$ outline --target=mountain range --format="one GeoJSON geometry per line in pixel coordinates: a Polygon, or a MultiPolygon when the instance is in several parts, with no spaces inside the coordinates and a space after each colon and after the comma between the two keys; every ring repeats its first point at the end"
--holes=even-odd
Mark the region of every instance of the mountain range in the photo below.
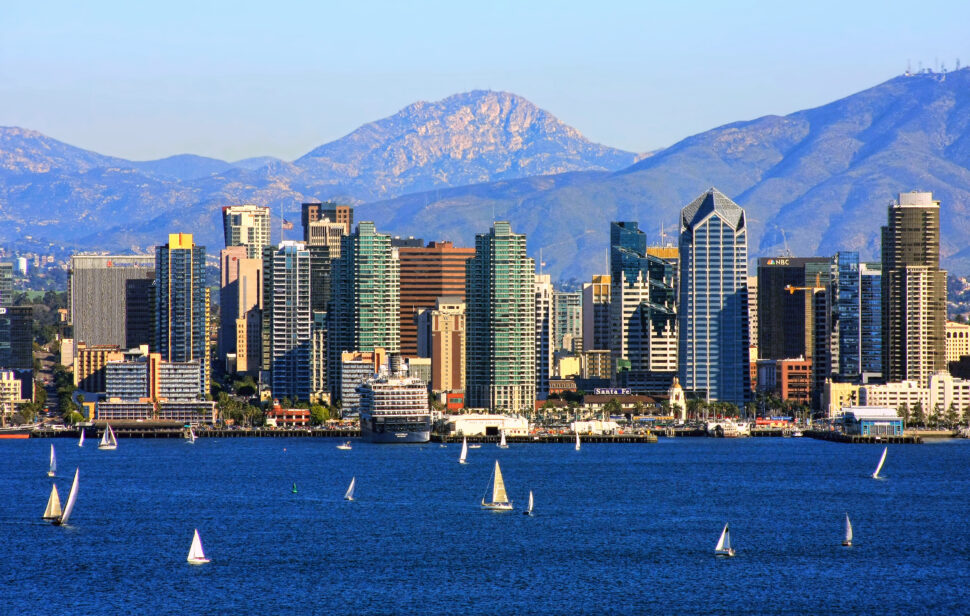
{"type": "Polygon", "coordinates": [[[514,231],[528,233],[529,250],[554,277],[586,277],[605,268],[610,220],[638,220],[652,243],[676,241],[678,210],[712,185],[748,210],[750,257],[785,254],[828,255],[838,250],[859,250],[867,260],[879,257],[879,227],[886,222],[886,205],[902,191],[929,190],[941,201],[942,257],[953,273],[970,273],[970,81],[970,69],[951,72],[903,75],[821,107],[725,125],[690,137],[647,156],[592,143],[574,129],[520,97],[506,92],[474,91],[432,103],[418,102],[387,118],[366,125],[291,162],[266,157],[230,162],[190,155],[140,162],[99,155],[24,129],[0,127],[0,244],[10,247],[26,241],[53,242],[77,249],[146,250],[174,230],[191,231],[214,250],[222,246],[220,208],[230,203],[266,204],[292,220],[303,201],[332,199],[357,205],[356,220],[376,220],[379,230],[468,245],[496,219],[511,220],[514,231]]]}

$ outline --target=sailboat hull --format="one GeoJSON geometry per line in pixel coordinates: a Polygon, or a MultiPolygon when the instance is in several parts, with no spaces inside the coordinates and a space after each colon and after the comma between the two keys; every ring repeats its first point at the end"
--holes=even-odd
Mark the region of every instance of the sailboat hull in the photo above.
{"type": "Polygon", "coordinates": [[[482,502],[481,507],[486,510],[495,511],[509,511],[513,510],[513,506],[511,502],[509,503],[488,503],[482,502]]]}
{"type": "Polygon", "coordinates": [[[715,557],[722,558],[731,557],[735,557],[735,552],[733,548],[725,550],[715,550],[715,557]]]}
{"type": "Polygon", "coordinates": [[[100,450],[115,450],[117,447],[117,445],[99,445],[98,448],[100,450]]]}
{"type": "Polygon", "coordinates": [[[53,477],[55,476],[55,472],[53,471],[48,471],[47,476],[49,477],[53,477]]]}
{"type": "Polygon", "coordinates": [[[211,559],[201,558],[190,558],[186,560],[190,564],[195,565],[199,565],[209,563],[211,559]]]}
{"type": "Polygon", "coordinates": [[[842,545],[846,547],[850,547],[852,546],[852,542],[850,541],[844,541],[843,540],[842,545]]]}

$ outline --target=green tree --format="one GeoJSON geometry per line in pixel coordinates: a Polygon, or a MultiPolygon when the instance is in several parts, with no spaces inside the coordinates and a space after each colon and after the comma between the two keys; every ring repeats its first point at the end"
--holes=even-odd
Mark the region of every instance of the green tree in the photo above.
{"type": "Polygon", "coordinates": [[[897,410],[897,415],[903,419],[904,425],[910,425],[911,413],[908,404],[904,402],[897,410]]]}
{"type": "Polygon", "coordinates": [[[623,410],[621,405],[618,400],[614,397],[605,403],[602,410],[604,416],[609,417],[613,415],[621,415],[623,410]]]}
{"type": "Polygon", "coordinates": [[[329,417],[329,412],[327,408],[322,405],[314,403],[309,406],[311,423],[313,425],[320,425],[326,422],[329,417]]]}
{"type": "Polygon", "coordinates": [[[35,403],[30,402],[20,405],[19,414],[25,423],[33,423],[37,417],[40,411],[40,407],[35,403]]]}
{"type": "Polygon", "coordinates": [[[938,402],[933,408],[927,419],[927,422],[930,428],[935,429],[939,426],[940,418],[941,420],[942,410],[941,406],[938,402]]]}
{"type": "Polygon", "coordinates": [[[258,387],[252,376],[245,376],[242,380],[238,380],[233,383],[233,388],[238,395],[245,397],[250,397],[255,396],[258,391],[258,387]]]}
{"type": "Polygon", "coordinates": [[[80,413],[76,411],[72,411],[63,416],[63,418],[66,423],[73,425],[77,424],[79,422],[84,420],[84,416],[80,413]]]}
{"type": "Polygon", "coordinates": [[[944,416],[943,420],[947,428],[952,429],[957,425],[959,417],[955,404],[951,402],[944,416]]]}
{"type": "Polygon", "coordinates": [[[917,402],[913,409],[912,416],[912,421],[914,426],[924,426],[926,418],[924,410],[921,402],[917,402]]]}

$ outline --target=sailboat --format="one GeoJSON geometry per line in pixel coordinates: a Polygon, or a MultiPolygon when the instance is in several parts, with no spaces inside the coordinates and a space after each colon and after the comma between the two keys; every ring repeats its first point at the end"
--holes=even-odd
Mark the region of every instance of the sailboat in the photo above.
{"type": "Polygon", "coordinates": [[[528,516],[532,516],[533,507],[534,503],[533,496],[533,492],[530,490],[527,510],[523,513],[528,516]]]}
{"type": "Polygon", "coordinates": [[[468,447],[467,438],[463,436],[463,443],[459,459],[459,463],[466,464],[467,457],[468,451],[468,447]]]}
{"type": "Polygon", "coordinates": [[[577,432],[575,436],[575,449],[576,451],[580,451],[581,447],[581,442],[579,433],[577,432]]]}
{"type": "Polygon", "coordinates": [[[211,562],[205,556],[197,529],[196,528],[193,538],[189,553],[188,552],[187,562],[191,564],[198,565],[211,562]]]}
{"type": "Polygon", "coordinates": [[[78,443],[78,447],[83,447],[84,443],[85,435],[85,430],[81,427],[80,434],[80,435],[78,443]]]}
{"type": "Polygon", "coordinates": [[[500,441],[498,445],[498,447],[504,449],[508,448],[508,445],[506,441],[505,431],[503,430],[502,429],[501,434],[500,441]]]}
{"type": "Polygon", "coordinates": [[[342,444],[337,446],[338,451],[339,450],[351,450],[352,448],[352,442],[350,441],[346,441],[346,442],[342,444]]]}
{"type": "Polygon", "coordinates": [[[49,471],[47,473],[47,477],[54,477],[56,470],[56,459],[55,450],[53,444],[51,444],[50,451],[49,471]]]}
{"type": "Polygon", "coordinates": [[[186,436],[186,442],[190,444],[195,444],[197,438],[195,434],[193,429],[190,427],[188,432],[186,436]]]}
{"type": "Polygon", "coordinates": [[[51,519],[54,525],[62,525],[67,523],[76,501],[78,489],[79,470],[76,470],[75,476],[72,485],[66,504],[62,512],[51,519]]]}
{"type": "Polygon", "coordinates": [[[106,424],[106,428],[98,447],[99,450],[115,450],[117,447],[117,440],[113,431],[109,424],[106,424]]]}
{"type": "Polygon", "coordinates": [[[852,546],[853,534],[852,526],[849,517],[846,512],[845,521],[845,537],[843,541],[842,540],[842,545],[848,547],[852,546]]]}
{"type": "Polygon", "coordinates": [[[872,476],[874,478],[879,478],[879,474],[885,462],[887,456],[888,450],[887,446],[884,450],[876,469],[872,476]]]}
{"type": "Polygon", "coordinates": [[[513,509],[513,504],[508,498],[506,492],[504,482],[498,461],[496,461],[492,476],[493,478],[492,484],[491,501],[486,501],[487,494],[482,498],[481,505],[483,509],[487,509],[495,511],[508,511],[513,509]]]}
{"type": "Polygon", "coordinates": [[[353,501],[354,499],[355,482],[356,480],[355,476],[354,476],[345,494],[344,499],[348,501],[353,501]]]}
{"type": "Polygon", "coordinates": [[[295,482],[294,482],[292,487],[291,492],[295,494],[298,493],[297,487],[295,482]]]}
{"type": "Polygon", "coordinates": [[[43,519],[48,520],[52,520],[57,518],[62,515],[62,511],[58,492],[56,488],[56,484],[52,485],[52,490],[43,515],[43,519]]]}
{"type": "Polygon", "coordinates": [[[735,551],[732,547],[730,537],[729,524],[726,523],[724,528],[721,534],[715,549],[715,557],[731,557],[735,556],[735,551]]]}

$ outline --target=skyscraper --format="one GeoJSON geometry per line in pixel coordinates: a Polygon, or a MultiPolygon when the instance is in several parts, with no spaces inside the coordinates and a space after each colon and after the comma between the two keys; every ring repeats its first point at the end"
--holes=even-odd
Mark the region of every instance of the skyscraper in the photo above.
{"type": "Polygon", "coordinates": [[[200,396],[207,394],[210,375],[208,322],[209,318],[209,291],[206,285],[205,258],[205,247],[194,244],[192,234],[177,233],[170,234],[168,243],[156,247],[155,269],[156,273],[155,314],[155,349],[165,361],[180,362],[199,361],[201,368],[200,396]]]}
{"type": "Polygon", "coordinates": [[[611,279],[609,275],[594,275],[591,282],[583,284],[583,303],[582,307],[583,329],[583,351],[610,349],[611,344],[610,335],[610,301],[611,279]]]}
{"type": "Polygon", "coordinates": [[[261,258],[263,248],[270,244],[270,211],[268,207],[253,205],[238,205],[223,207],[224,234],[226,247],[239,246],[246,246],[248,258],[261,258]]]}
{"type": "Polygon", "coordinates": [[[612,222],[611,228],[610,266],[611,270],[611,331],[614,362],[628,361],[631,373],[640,374],[635,380],[667,389],[672,381],[677,365],[677,347],[676,294],[674,283],[676,275],[674,265],[665,259],[647,253],[646,236],[638,227],[637,222],[612,222]]]}
{"type": "Polygon", "coordinates": [[[128,348],[154,342],[154,302],[155,258],[148,255],[72,255],[69,278],[70,313],[74,331],[74,339],[92,346],[109,345],[128,348]]]}
{"type": "Polygon", "coordinates": [[[536,397],[540,400],[548,399],[549,392],[549,380],[553,373],[555,348],[554,343],[554,329],[555,325],[554,310],[554,291],[549,274],[536,274],[535,279],[535,323],[536,397]]]}
{"type": "Polygon", "coordinates": [[[13,279],[13,264],[8,262],[6,263],[0,263],[0,307],[12,305],[13,279]]]}
{"type": "Polygon", "coordinates": [[[333,221],[327,217],[323,217],[308,223],[306,247],[311,257],[311,298],[312,310],[316,312],[325,312],[329,309],[329,305],[332,297],[332,274],[331,270],[333,261],[340,257],[341,243],[341,238],[348,233],[344,224],[333,221]]]}
{"type": "Polygon", "coordinates": [[[777,359],[812,358],[814,354],[813,334],[815,330],[814,293],[824,291],[829,275],[830,259],[819,257],[774,257],[770,258],[759,258],[757,274],[758,353],[759,359],[777,359]]]}
{"type": "Polygon", "coordinates": [[[259,339],[258,332],[247,331],[259,321],[258,314],[263,305],[262,288],[262,254],[257,258],[248,258],[248,246],[230,246],[220,252],[220,310],[219,355],[222,359],[235,360],[235,370],[241,372],[255,371],[258,365],[259,348],[252,348],[251,342],[259,339]],[[249,316],[250,311],[255,311],[256,315],[249,316]]]}
{"type": "Polygon", "coordinates": [[[271,326],[268,338],[270,344],[268,369],[271,379],[273,395],[278,398],[286,397],[299,400],[309,400],[311,391],[311,334],[312,320],[310,303],[310,253],[302,242],[284,241],[275,249],[269,248],[263,254],[272,253],[264,262],[267,283],[271,278],[272,284],[266,286],[263,303],[264,312],[270,312],[269,319],[271,326]]]}
{"type": "Polygon", "coordinates": [[[554,351],[565,350],[572,351],[574,343],[582,341],[583,331],[582,304],[582,292],[555,291],[553,297],[554,325],[554,351]]]}
{"type": "Polygon", "coordinates": [[[460,298],[463,302],[465,294],[465,262],[474,255],[474,248],[454,247],[451,241],[436,242],[432,241],[427,246],[407,247],[398,248],[400,263],[400,310],[401,354],[405,357],[418,357],[416,314],[424,309],[434,309],[439,297],[446,296],[460,298]]]}
{"type": "Polygon", "coordinates": [[[521,411],[532,409],[536,400],[534,291],[535,261],[526,256],[526,238],[524,234],[513,234],[509,222],[496,222],[488,233],[476,235],[475,256],[466,263],[467,328],[466,343],[466,395],[469,407],[521,411]]]}
{"type": "Polygon", "coordinates": [[[371,352],[381,347],[388,353],[400,353],[400,324],[399,317],[400,295],[400,266],[397,250],[392,248],[390,235],[378,233],[373,222],[364,221],[359,223],[354,233],[342,238],[340,258],[332,263],[333,286],[331,328],[327,333],[329,376],[331,392],[339,397],[341,385],[340,365],[343,352],[371,352]]]}
{"type": "Polygon", "coordinates": [[[945,369],[946,272],[939,268],[940,238],[940,202],[933,200],[932,192],[912,192],[899,194],[899,200],[888,207],[888,226],[882,227],[883,301],[882,325],[884,349],[883,376],[889,381],[916,380],[925,385],[932,373],[945,369]]]}
{"type": "Polygon", "coordinates": [[[836,254],[832,270],[832,280],[831,371],[843,379],[857,381],[865,375],[872,377],[881,377],[883,360],[882,327],[882,278],[881,263],[860,263],[858,252],[843,251],[836,254]]]}
{"type": "Polygon", "coordinates": [[[446,297],[438,298],[435,309],[423,309],[418,315],[418,340],[419,356],[431,358],[431,387],[433,391],[463,391],[465,387],[466,359],[465,350],[466,325],[465,316],[466,306],[462,297],[446,297]]]}
{"type": "Polygon", "coordinates": [[[684,389],[702,392],[711,400],[730,402],[741,407],[750,395],[750,367],[748,349],[747,247],[745,214],[742,208],[712,187],[685,207],[681,213],[680,255],[679,380],[684,389]]]}

